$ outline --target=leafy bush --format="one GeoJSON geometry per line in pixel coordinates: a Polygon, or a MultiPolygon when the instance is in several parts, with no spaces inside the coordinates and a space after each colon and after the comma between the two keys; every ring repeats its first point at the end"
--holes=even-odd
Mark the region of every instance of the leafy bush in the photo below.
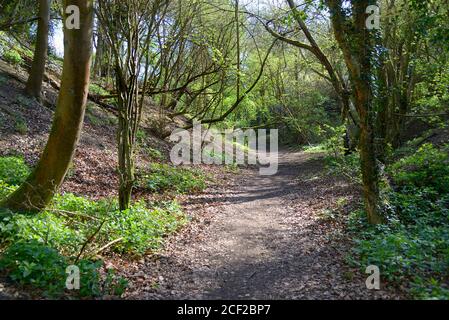
{"type": "MultiPolygon", "coordinates": [[[[58,297],[62,295],[66,288],[66,280],[67,278],[66,269],[70,264],[65,257],[61,256],[57,250],[43,245],[37,242],[19,242],[12,245],[5,251],[0,260],[0,270],[7,271],[10,278],[14,281],[22,285],[30,285],[36,288],[44,290],[44,294],[48,297],[58,297]]],[[[76,264],[80,269],[80,290],[76,293],[83,297],[99,296],[100,292],[100,278],[98,270],[102,264],[101,262],[94,262],[83,260],[76,264]]]]}
{"type": "Polygon", "coordinates": [[[27,96],[22,95],[18,95],[16,98],[16,103],[23,107],[30,108],[32,108],[34,103],[33,99],[27,96]]]}
{"type": "Polygon", "coordinates": [[[10,186],[2,180],[0,178],[0,201],[5,198],[10,194],[17,188],[15,187],[10,186]]]}
{"type": "Polygon", "coordinates": [[[166,158],[162,152],[156,149],[152,148],[146,148],[145,151],[152,159],[161,161],[165,159],[166,158]]]}
{"type": "Polygon", "coordinates": [[[3,60],[4,60],[9,63],[16,66],[22,64],[23,60],[21,56],[16,50],[12,49],[4,51],[2,56],[3,60]]]}
{"type": "Polygon", "coordinates": [[[17,118],[15,121],[15,128],[16,132],[20,134],[21,135],[26,135],[28,131],[28,126],[26,122],[23,118],[17,118]]]}
{"type": "Polygon", "coordinates": [[[327,125],[325,126],[327,138],[323,144],[304,149],[306,153],[327,153],[325,160],[327,171],[331,174],[337,176],[344,176],[357,183],[361,183],[362,179],[360,157],[359,153],[355,152],[348,155],[343,142],[346,131],[346,126],[334,127],[327,125]]]}
{"type": "Polygon", "coordinates": [[[100,86],[96,84],[92,83],[89,86],[89,92],[96,95],[109,95],[109,92],[100,86]]]}
{"type": "Polygon", "coordinates": [[[360,166],[360,157],[358,153],[354,153],[347,156],[341,154],[337,156],[333,155],[328,155],[325,159],[327,170],[332,174],[338,176],[344,176],[358,183],[362,183],[362,178],[360,166]]]}
{"type": "Polygon", "coordinates": [[[113,269],[109,271],[101,287],[98,269],[102,266],[102,262],[93,262],[87,259],[96,256],[100,249],[106,248],[121,253],[141,255],[150,250],[158,250],[162,244],[164,237],[175,231],[186,222],[186,217],[176,202],[154,203],[149,209],[144,202],[135,203],[129,210],[121,212],[116,201],[106,200],[95,202],[70,194],[56,196],[51,206],[44,212],[31,216],[17,214],[4,218],[0,223],[0,232],[1,246],[8,248],[0,260],[0,270],[6,271],[13,280],[23,285],[29,285],[44,290],[48,297],[58,297],[64,293],[66,275],[65,268],[79,255],[85,259],[76,264],[81,270],[81,289],[76,294],[83,297],[105,294],[121,295],[126,288],[127,280],[114,276],[113,269]]]}
{"type": "Polygon", "coordinates": [[[137,185],[143,189],[147,189],[153,192],[157,192],[174,191],[181,194],[201,191],[206,188],[205,176],[201,172],[194,170],[185,168],[175,167],[163,164],[151,164],[148,174],[142,174],[137,185]]]}
{"type": "Polygon", "coordinates": [[[438,150],[432,144],[425,144],[413,155],[402,159],[396,163],[392,165],[390,171],[395,183],[402,187],[406,186],[427,187],[433,188],[438,192],[449,193],[449,156],[447,152],[438,150]]]}
{"type": "Polygon", "coordinates": [[[149,209],[144,202],[135,203],[129,210],[121,212],[116,201],[107,200],[96,202],[69,194],[56,196],[52,205],[44,212],[32,216],[16,215],[6,218],[0,223],[0,235],[4,244],[33,241],[56,249],[65,256],[77,256],[85,243],[95,234],[95,239],[94,243],[89,243],[84,252],[85,256],[93,255],[100,248],[115,240],[121,239],[111,249],[119,252],[140,255],[149,250],[155,250],[159,248],[167,234],[173,232],[186,222],[186,218],[178,204],[171,202],[159,204],[154,204],[149,209]]]}
{"type": "Polygon", "coordinates": [[[163,239],[166,235],[175,231],[187,221],[178,205],[174,203],[167,203],[159,207],[156,206],[149,211],[143,202],[139,202],[129,209],[123,212],[118,211],[114,212],[110,222],[105,227],[103,234],[112,239],[124,238],[116,245],[116,250],[124,253],[143,254],[149,250],[157,250],[163,244],[163,239]]]}
{"type": "Polygon", "coordinates": [[[425,145],[414,154],[407,156],[394,164],[388,169],[397,187],[397,191],[390,191],[389,198],[390,205],[394,210],[396,216],[391,219],[387,225],[374,227],[367,224],[364,214],[356,214],[349,222],[350,228],[355,234],[355,245],[350,260],[354,265],[364,268],[369,265],[377,265],[381,270],[383,277],[392,282],[405,284],[413,296],[424,299],[449,299],[449,223],[448,154],[443,150],[439,150],[430,145],[425,145]]]}
{"type": "MultiPolygon", "coordinates": [[[[448,287],[449,271],[449,226],[448,222],[449,216],[446,213],[446,223],[439,226],[431,226],[421,222],[415,226],[393,225],[375,228],[369,226],[356,238],[351,259],[352,264],[363,269],[370,265],[377,265],[380,269],[383,277],[389,281],[403,284],[409,287],[414,295],[421,296],[422,293],[427,292],[429,288],[422,285],[432,280],[438,282],[440,288],[448,287]]],[[[449,295],[445,296],[449,300],[449,295]]]]}
{"type": "Polygon", "coordinates": [[[323,144],[318,144],[316,145],[308,145],[303,148],[303,150],[305,153],[312,154],[318,154],[325,153],[328,151],[327,147],[323,144]]]}
{"type": "MultiPolygon", "coordinates": [[[[3,180],[5,184],[12,185],[19,185],[24,182],[30,173],[30,169],[25,163],[24,158],[12,157],[0,157],[0,180],[3,180]]],[[[1,196],[1,190],[0,193],[1,196]]]]}
{"type": "Polygon", "coordinates": [[[66,275],[65,276],[66,260],[54,249],[43,246],[36,242],[24,243],[21,242],[11,245],[3,255],[0,261],[0,270],[4,270],[8,271],[9,277],[20,284],[25,285],[32,285],[37,288],[46,289],[48,294],[53,295],[60,293],[64,290],[66,275]]]}
{"type": "Polygon", "coordinates": [[[86,118],[90,124],[94,125],[95,126],[103,126],[116,125],[118,120],[117,119],[117,118],[109,114],[105,113],[97,106],[93,103],[89,102],[87,105],[86,110],[86,118]]]}
{"type": "Polygon", "coordinates": [[[86,234],[87,230],[82,230],[71,228],[70,221],[61,216],[47,212],[43,212],[32,216],[19,215],[15,215],[11,217],[4,218],[0,225],[0,233],[4,243],[9,243],[28,242],[33,241],[56,249],[63,254],[69,256],[76,255],[79,251],[81,246],[86,240],[86,234]]]}

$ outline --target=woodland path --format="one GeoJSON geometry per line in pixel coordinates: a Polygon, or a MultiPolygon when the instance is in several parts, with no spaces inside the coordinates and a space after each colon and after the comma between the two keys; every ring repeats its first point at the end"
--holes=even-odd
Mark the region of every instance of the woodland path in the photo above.
{"type": "Polygon", "coordinates": [[[326,175],[322,158],[318,155],[299,153],[282,153],[280,161],[279,173],[274,176],[260,176],[257,170],[249,170],[241,173],[225,190],[213,189],[200,197],[189,197],[185,204],[193,209],[204,208],[206,218],[202,217],[195,228],[182,233],[169,241],[167,248],[159,255],[141,262],[135,269],[134,280],[127,299],[346,299],[395,299],[396,295],[381,291],[374,292],[366,289],[365,282],[366,276],[355,270],[349,270],[344,261],[348,248],[341,225],[336,222],[325,222],[319,218],[320,212],[334,206],[338,199],[345,198],[350,202],[357,197],[357,188],[344,181],[326,175]]]}

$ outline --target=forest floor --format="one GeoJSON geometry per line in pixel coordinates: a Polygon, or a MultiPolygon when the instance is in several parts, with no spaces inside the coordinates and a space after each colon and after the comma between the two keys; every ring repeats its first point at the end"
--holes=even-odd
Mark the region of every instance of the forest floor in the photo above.
{"type": "Polygon", "coordinates": [[[196,210],[197,221],[201,221],[200,228],[193,222],[182,232],[169,240],[163,252],[143,260],[125,273],[133,280],[126,299],[317,299],[400,299],[402,295],[389,291],[370,291],[365,287],[366,276],[357,270],[350,270],[344,261],[350,246],[345,235],[344,226],[337,218],[334,222],[322,219],[322,211],[334,208],[339,199],[346,199],[350,204],[359,199],[359,191],[354,185],[326,174],[324,168],[324,162],[321,156],[302,153],[281,153],[279,173],[274,176],[260,176],[257,170],[241,170],[226,187],[211,188],[204,194],[187,198],[184,205],[189,211],[196,210]]]}
{"type": "MultiPolygon", "coordinates": [[[[128,299],[399,299],[402,295],[389,291],[368,291],[365,285],[366,275],[347,266],[345,259],[351,247],[345,228],[344,217],[329,218],[325,213],[346,214],[354,210],[360,200],[359,188],[348,180],[327,174],[322,155],[297,152],[282,152],[280,159],[279,173],[274,176],[260,176],[257,169],[241,168],[234,172],[216,167],[203,167],[216,180],[204,193],[178,197],[184,209],[192,219],[181,231],[167,239],[163,250],[136,261],[115,255],[105,257],[105,262],[127,278],[131,284],[124,297],[128,299]]],[[[47,107],[22,97],[25,75],[0,61],[0,156],[20,153],[31,166],[35,164],[47,138],[57,93],[46,84],[47,107]]],[[[115,173],[116,157],[114,138],[114,125],[109,115],[90,106],[71,174],[65,183],[62,192],[70,192],[96,199],[115,196],[117,178],[115,173]]],[[[0,298],[27,297],[0,278],[0,298]]],[[[167,143],[149,135],[150,145],[166,153],[169,147],[167,143]]],[[[149,160],[144,154],[140,158],[143,167],[149,160]]]]}

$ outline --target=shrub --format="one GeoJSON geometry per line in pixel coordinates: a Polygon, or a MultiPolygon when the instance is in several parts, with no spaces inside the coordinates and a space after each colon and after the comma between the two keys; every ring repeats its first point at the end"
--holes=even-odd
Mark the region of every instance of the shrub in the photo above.
{"type": "Polygon", "coordinates": [[[17,188],[15,187],[10,186],[2,180],[0,178],[0,201],[5,198],[10,194],[17,188]]]}
{"type": "Polygon", "coordinates": [[[42,245],[49,246],[68,256],[76,255],[79,251],[81,246],[86,240],[88,230],[80,230],[78,226],[74,228],[70,225],[70,221],[61,216],[47,212],[43,212],[38,214],[30,216],[20,215],[16,215],[4,218],[0,224],[0,233],[4,243],[28,242],[33,241],[42,245]]]}
{"type": "MultiPolygon", "coordinates": [[[[10,278],[21,285],[29,285],[35,288],[44,290],[44,295],[51,298],[63,295],[66,289],[66,281],[67,277],[66,270],[70,263],[67,259],[59,254],[57,250],[43,245],[37,242],[19,242],[12,245],[5,251],[0,260],[0,270],[7,271],[10,278]]],[[[82,297],[91,297],[100,295],[100,275],[98,270],[101,266],[103,262],[95,262],[83,260],[76,264],[80,270],[80,290],[76,293],[82,297]]]]}
{"type": "Polygon", "coordinates": [[[158,250],[162,244],[163,239],[166,235],[175,231],[187,221],[178,205],[174,203],[166,203],[158,207],[156,206],[151,210],[147,208],[142,201],[124,212],[115,211],[110,222],[106,225],[103,233],[111,239],[123,238],[123,240],[117,244],[116,248],[119,252],[136,254],[141,255],[150,250],[158,250]]]}
{"type": "Polygon", "coordinates": [[[392,176],[395,183],[401,187],[411,186],[420,187],[429,187],[433,188],[438,192],[449,193],[449,156],[447,152],[438,150],[431,144],[425,144],[413,155],[404,158],[392,165],[389,171],[392,176]]]}
{"type": "Polygon", "coordinates": [[[92,83],[89,86],[89,92],[96,95],[109,95],[109,92],[100,86],[96,84],[92,83]]]}
{"type": "MultiPolygon", "coordinates": [[[[45,212],[29,216],[19,214],[9,215],[0,222],[1,248],[7,248],[0,260],[0,269],[8,273],[11,279],[23,285],[28,285],[44,290],[44,294],[49,297],[58,297],[65,294],[66,267],[79,256],[85,259],[75,264],[80,268],[81,286],[79,291],[72,293],[83,298],[105,294],[112,295],[122,295],[128,282],[123,278],[116,277],[113,270],[109,270],[105,279],[101,279],[98,269],[102,266],[102,262],[85,260],[98,255],[99,249],[105,247],[116,252],[137,255],[141,255],[150,250],[158,250],[167,235],[175,231],[188,220],[176,202],[153,203],[149,208],[144,202],[135,203],[129,210],[121,212],[115,200],[92,201],[72,194],[56,195],[51,205],[45,212]],[[115,245],[107,247],[115,241],[115,245]]],[[[8,189],[12,188],[0,180],[0,185],[8,189]]]]}
{"type": "MultiPolygon", "coordinates": [[[[370,227],[356,237],[350,261],[353,265],[363,269],[370,265],[377,265],[380,269],[385,280],[404,284],[416,297],[424,297],[426,291],[428,299],[430,293],[428,285],[438,283],[441,289],[448,285],[449,273],[449,234],[448,230],[449,224],[441,224],[437,227],[428,225],[424,223],[420,223],[414,226],[408,226],[400,225],[396,226],[370,227]]],[[[445,298],[449,299],[449,291],[442,290],[446,294],[445,298]]],[[[449,218],[446,214],[446,222],[449,218]]]]}
{"type": "MultiPolygon", "coordinates": [[[[8,185],[19,185],[24,182],[30,173],[30,169],[25,163],[24,158],[12,157],[0,157],[0,180],[2,180],[8,185]]],[[[1,196],[1,190],[0,193],[1,196]]]]}
{"type": "Polygon", "coordinates": [[[28,131],[28,126],[25,120],[21,118],[17,118],[15,122],[15,128],[16,132],[20,134],[21,135],[26,135],[28,131]]]}
{"type": "Polygon", "coordinates": [[[204,190],[206,187],[205,177],[201,172],[190,169],[177,167],[173,167],[163,164],[151,164],[150,169],[148,174],[142,174],[138,182],[138,186],[144,189],[147,189],[153,192],[157,192],[174,191],[181,194],[193,192],[198,192],[204,190]]]}
{"type": "Polygon", "coordinates": [[[9,49],[11,50],[5,50],[7,51],[3,52],[2,58],[7,62],[15,66],[22,64],[23,60],[19,53],[15,50],[13,49],[9,49]]]}
{"type": "Polygon", "coordinates": [[[56,196],[52,205],[47,211],[32,216],[16,215],[6,218],[0,223],[0,234],[4,244],[33,241],[56,249],[65,256],[77,256],[88,239],[95,235],[95,241],[85,248],[84,256],[89,256],[93,254],[100,248],[114,240],[121,239],[112,249],[118,252],[136,255],[140,255],[149,250],[156,250],[161,246],[164,237],[168,234],[175,231],[186,222],[186,218],[178,204],[173,202],[154,204],[149,209],[144,202],[135,203],[129,210],[123,212],[119,211],[117,202],[108,200],[96,202],[70,194],[56,196]]]}
{"type": "Polygon", "coordinates": [[[64,258],[54,249],[42,245],[36,242],[25,243],[19,242],[10,246],[3,255],[0,261],[0,270],[7,271],[10,278],[22,285],[31,285],[37,288],[46,290],[46,294],[50,296],[61,294],[64,290],[66,276],[65,269],[67,264],[64,258]]]}
{"type": "Polygon", "coordinates": [[[354,153],[346,156],[342,154],[336,156],[334,155],[328,155],[325,159],[326,164],[328,172],[333,175],[338,176],[344,176],[351,180],[361,184],[362,180],[362,176],[360,166],[360,157],[358,153],[354,153]]]}
{"type": "Polygon", "coordinates": [[[390,281],[404,284],[414,297],[424,299],[449,299],[449,221],[448,156],[444,150],[437,150],[431,145],[425,145],[414,154],[407,156],[395,163],[388,169],[397,187],[395,191],[389,191],[389,202],[396,216],[389,220],[387,225],[373,227],[367,224],[365,215],[353,215],[349,222],[350,230],[355,233],[355,244],[349,261],[362,269],[369,265],[377,265],[381,270],[383,277],[390,281]]]}
{"type": "Polygon", "coordinates": [[[145,150],[146,152],[152,159],[161,161],[165,159],[166,158],[162,152],[156,149],[152,148],[146,148],[145,150]]]}
{"type": "Polygon", "coordinates": [[[33,106],[34,100],[29,97],[21,95],[18,95],[16,98],[16,103],[20,105],[21,106],[28,108],[32,108],[33,106]]]}

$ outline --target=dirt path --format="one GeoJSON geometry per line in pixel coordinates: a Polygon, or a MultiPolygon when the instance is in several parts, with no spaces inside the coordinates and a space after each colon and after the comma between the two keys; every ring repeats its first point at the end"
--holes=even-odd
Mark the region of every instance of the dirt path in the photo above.
{"type": "Polygon", "coordinates": [[[318,216],[325,209],[334,207],[337,200],[344,198],[350,201],[356,196],[357,190],[345,182],[323,174],[323,161],[319,157],[300,153],[282,154],[278,176],[262,177],[256,171],[250,171],[240,175],[227,190],[212,190],[201,197],[193,198],[187,203],[193,210],[205,205],[205,212],[211,218],[196,230],[182,234],[172,240],[160,256],[144,261],[139,265],[128,298],[133,299],[355,299],[396,298],[385,291],[372,292],[366,289],[364,276],[347,268],[343,261],[347,251],[340,224],[324,222],[318,216]]]}

